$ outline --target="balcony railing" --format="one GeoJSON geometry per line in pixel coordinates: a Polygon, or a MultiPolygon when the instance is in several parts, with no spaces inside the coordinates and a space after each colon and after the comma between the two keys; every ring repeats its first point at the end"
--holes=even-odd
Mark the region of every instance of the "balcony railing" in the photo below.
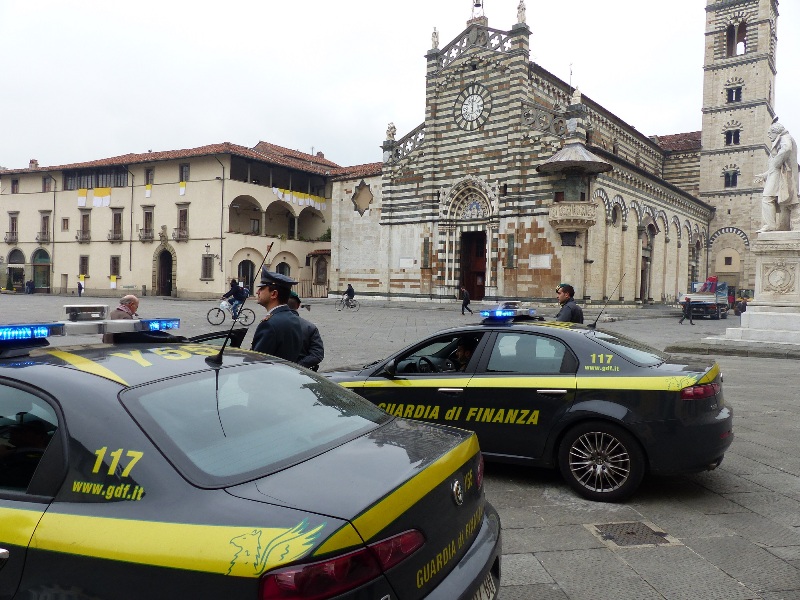
{"type": "Polygon", "coordinates": [[[153,241],[154,237],[154,229],[139,229],[139,237],[140,241],[153,241]]]}
{"type": "Polygon", "coordinates": [[[122,232],[113,230],[110,230],[107,237],[108,240],[114,242],[122,242],[123,240],[123,236],[122,232]]]}
{"type": "Polygon", "coordinates": [[[177,241],[187,241],[189,238],[189,234],[188,229],[179,228],[175,228],[172,234],[172,238],[177,241]]]}
{"type": "Polygon", "coordinates": [[[50,233],[49,231],[41,231],[37,234],[36,239],[40,244],[49,243],[51,238],[50,233]]]}
{"type": "Polygon", "coordinates": [[[91,232],[88,230],[77,230],[75,239],[80,243],[86,243],[91,241],[91,232]]]}
{"type": "Polygon", "coordinates": [[[14,231],[15,232],[6,232],[5,237],[4,239],[6,243],[12,244],[16,244],[18,241],[18,232],[14,231]]]}

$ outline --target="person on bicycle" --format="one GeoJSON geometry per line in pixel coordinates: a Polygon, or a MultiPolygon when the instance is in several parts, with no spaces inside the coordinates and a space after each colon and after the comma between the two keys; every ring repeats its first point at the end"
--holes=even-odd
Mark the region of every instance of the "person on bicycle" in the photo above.
{"type": "Polygon", "coordinates": [[[238,309],[244,302],[248,296],[248,293],[246,289],[239,285],[238,281],[234,278],[232,278],[230,284],[231,285],[230,290],[223,295],[220,299],[226,299],[230,298],[231,312],[234,319],[237,318],[238,309]]]}
{"type": "Polygon", "coordinates": [[[355,290],[349,282],[347,288],[343,296],[348,307],[352,307],[352,301],[355,295],[355,290]]]}

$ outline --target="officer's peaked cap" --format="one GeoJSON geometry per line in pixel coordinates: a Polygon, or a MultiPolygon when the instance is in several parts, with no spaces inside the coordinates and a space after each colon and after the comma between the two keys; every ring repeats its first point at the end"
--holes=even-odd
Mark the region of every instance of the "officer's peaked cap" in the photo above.
{"type": "Polygon", "coordinates": [[[281,287],[290,289],[292,285],[299,283],[297,281],[287,276],[274,272],[268,271],[266,267],[262,268],[260,285],[264,286],[268,285],[276,287],[281,287]]]}

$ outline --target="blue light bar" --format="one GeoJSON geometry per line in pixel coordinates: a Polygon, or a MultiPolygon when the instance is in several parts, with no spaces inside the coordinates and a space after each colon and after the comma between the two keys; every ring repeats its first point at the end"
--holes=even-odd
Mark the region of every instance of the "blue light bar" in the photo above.
{"type": "Polygon", "coordinates": [[[65,335],[63,323],[48,323],[46,324],[23,324],[0,326],[0,341],[12,341],[42,339],[57,335],[61,336],[65,335]]]}
{"type": "Polygon", "coordinates": [[[180,328],[180,319],[142,319],[140,321],[145,331],[163,331],[180,328]]]}
{"type": "Polygon", "coordinates": [[[513,318],[516,314],[516,310],[506,309],[496,309],[494,310],[485,310],[480,312],[480,315],[484,318],[505,319],[509,318],[513,318]]]}

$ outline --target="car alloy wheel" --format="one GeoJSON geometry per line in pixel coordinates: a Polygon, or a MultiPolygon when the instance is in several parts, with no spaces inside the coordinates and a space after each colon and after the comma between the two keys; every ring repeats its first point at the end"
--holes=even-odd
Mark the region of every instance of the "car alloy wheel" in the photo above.
{"type": "Polygon", "coordinates": [[[585,497],[592,500],[614,502],[627,498],[637,489],[644,475],[644,455],[635,439],[623,429],[610,423],[598,422],[591,422],[576,426],[565,435],[559,448],[559,466],[563,476],[572,488],[585,497]]]}

